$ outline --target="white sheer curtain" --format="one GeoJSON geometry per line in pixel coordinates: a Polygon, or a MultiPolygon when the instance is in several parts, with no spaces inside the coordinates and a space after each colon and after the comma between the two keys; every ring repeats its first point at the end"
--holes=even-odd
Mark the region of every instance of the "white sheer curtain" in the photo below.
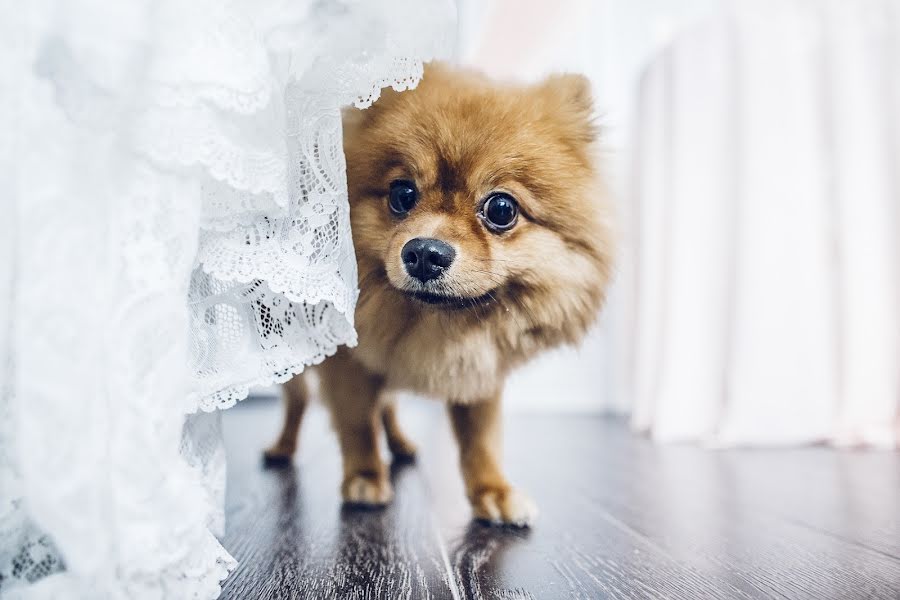
{"type": "Polygon", "coordinates": [[[660,440],[700,440],[714,444],[772,444],[820,441],[893,447],[900,441],[900,107],[900,5],[892,0],[738,0],[703,24],[684,32],[652,61],[641,82],[634,150],[632,193],[626,202],[630,264],[624,269],[622,284],[630,311],[622,340],[633,345],[624,379],[633,402],[633,425],[660,440]]]}
{"type": "Polygon", "coordinates": [[[453,6],[444,0],[219,2],[43,0],[23,4],[0,0],[0,280],[0,592],[4,597],[213,598],[234,562],[214,537],[221,534],[224,465],[217,411],[246,396],[248,386],[282,380],[355,339],[352,317],[356,294],[356,273],[349,228],[339,110],[344,105],[368,106],[386,84],[402,89],[416,84],[423,60],[445,53],[452,43],[453,6]]]}

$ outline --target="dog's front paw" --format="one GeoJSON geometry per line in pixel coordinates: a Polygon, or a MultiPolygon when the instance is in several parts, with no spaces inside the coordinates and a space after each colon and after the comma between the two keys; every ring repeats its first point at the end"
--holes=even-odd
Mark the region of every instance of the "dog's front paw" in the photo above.
{"type": "Polygon", "coordinates": [[[390,482],[386,475],[377,475],[357,473],[346,477],[342,485],[342,494],[344,502],[351,505],[374,506],[384,506],[393,498],[393,490],[390,482]]]}
{"type": "Polygon", "coordinates": [[[528,496],[516,489],[511,487],[503,488],[489,488],[478,491],[471,498],[473,511],[476,518],[494,525],[509,525],[517,527],[528,527],[533,523],[538,514],[537,506],[528,496]]]}

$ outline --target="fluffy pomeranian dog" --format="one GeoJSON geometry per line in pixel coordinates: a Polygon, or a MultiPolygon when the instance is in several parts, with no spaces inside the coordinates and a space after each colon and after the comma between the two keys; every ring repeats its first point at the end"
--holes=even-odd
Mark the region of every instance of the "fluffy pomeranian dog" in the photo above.
{"type": "MultiPolygon", "coordinates": [[[[388,91],[370,109],[345,114],[344,137],[353,240],[358,261],[360,294],[356,311],[359,345],[341,349],[319,367],[323,396],[339,438],[343,459],[342,498],[351,504],[382,505],[393,497],[388,472],[378,450],[382,429],[394,456],[411,456],[416,449],[398,427],[391,391],[406,390],[445,400],[459,448],[462,474],[475,517],[495,523],[528,526],[537,513],[534,504],[506,480],[500,463],[501,395],[508,373],[543,350],[580,341],[601,308],[611,271],[612,245],[603,188],[597,161],[589,81],[578,75],[556,75],[536,85],[497,84],[476,73],[432,63],[417,88],[401,93],[388,91]]],[[[266,453],[270,460],[290,460],[308,394],[305,381],[300,376],[286,384],[286,417],[280,439],[266,453]]]]}

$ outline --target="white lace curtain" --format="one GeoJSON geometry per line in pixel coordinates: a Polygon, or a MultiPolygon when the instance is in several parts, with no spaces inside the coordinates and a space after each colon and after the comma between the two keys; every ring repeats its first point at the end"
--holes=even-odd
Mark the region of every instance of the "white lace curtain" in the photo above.
{"type": "Polygon", "coordinates": [[[0,327],[0,593],[5,597],[213,598],[234,562],[215,537],[221,534],[224,466],[217,412],[245,396],[249,385],[281,381],[354,340],[355,264],[350,236],[341,135],[340,106],[367,107],[387,84],[401,90],[416,84],[423,60],[448,52],[453,34],[453,6],[446,0],[220,2],[216,0],[166,1],[37,0],[23,4],[0,0],[0,327]]]}
{"type": "Polygon", "coordinates": [[[632,346],[626,377],[635,426],[660,440],[700,440],[715,444],[762,444],[822,441],[894,447],[900,442],[900,97],[900,4],[893,0],[734,0],[716,17],[686,31],[652,61],[642,81],[635,143],[633,192],[623,208],[630,212],[629,253],[635,262],[623,272],[624,307],[634,309],[621,338],[632,346]]]}

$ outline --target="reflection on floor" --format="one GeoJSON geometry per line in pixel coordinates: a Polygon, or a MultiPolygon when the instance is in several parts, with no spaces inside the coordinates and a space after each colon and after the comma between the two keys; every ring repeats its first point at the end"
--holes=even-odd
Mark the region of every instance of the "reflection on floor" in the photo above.
{"type": "Polygon", "coordinates": [[[401,405],[401,416],[421,450],[417,464],[394,468],[395,502],[383,511],[342,511],[338,493],[340,471],[337,447],[323,411],[316,406],[308,415],[294,468],[263,469],[260,452],[276,433],[281,407],[274,399],[246,401],[223,415],[229,462],[226,546],[241,564],[225,584],[224,599],[418,599],[705,598],[900,598],[900,455],[887,452],[838,451],[817,447],[803,449],[718,451],[688,446],[658,446],[629,433],[625,422],[613,418],[512,416],[506,424],[506,458],[510,477],[532,495],[543,511],[532,531],[503,530],[470,523],[456,464],[455,449],[440,407],[426,403],[401,405]]]}

